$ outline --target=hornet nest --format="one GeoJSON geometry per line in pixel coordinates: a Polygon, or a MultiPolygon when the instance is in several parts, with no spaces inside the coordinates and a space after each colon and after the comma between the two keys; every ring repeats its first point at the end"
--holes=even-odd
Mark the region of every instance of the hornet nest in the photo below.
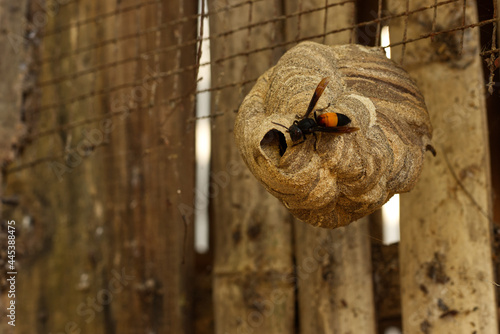
{"type": "Polygon", "coordinates": [[[235,129],[236,142],[244,160],[255,177],[298,218],[312,225],[330,228],[344,226],[378,209],[396,193],[407,192],[413,188],[420,174],[426,149],[434,151],[430,143],[432,129],[423,97],[407,73],[398,65],[386,58],[382,49],[356,45],[328,46],[305,41],[286,52],[276,65],[263,74],[241,104],[236,120],[235,129]]]}

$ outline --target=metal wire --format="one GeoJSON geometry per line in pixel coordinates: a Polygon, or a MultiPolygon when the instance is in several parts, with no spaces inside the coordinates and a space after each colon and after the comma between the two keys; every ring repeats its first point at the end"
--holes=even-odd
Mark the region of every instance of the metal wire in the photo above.
{"type": "MultiPolygon", "coordinates": [[[[403,59],[406,45],[420,40],[454,32],[460,32],[460,51],[463,47],[465,30],[476,28],[487,28],[492,30],[491,47],[481,51],[479,55],[486,58],[490,65],[489,88],[493,85],[494,74],[500,51],[497,47],[496,40],[498,18],[495,0],[492,18],[476,22],[465,23],[466,0],[456,0],[436,1],[431,5],[410,10],[409,1],[406,1],[405,10],[399,13],[384,12],[382,0],[378,0],[376,14],[373,20],[357,23],[327,31],[326,12],[336,7],[357,3],[353,0],[340,1],[332,4],[327,1],[322,6],[303,10],[301,2],[296,12],[278,15],[278,11],[270,17],[260,20],[252,15],[252,8],[264,0],[245,0],[230,5],[220,6],[207,11],[203,6],[199,14],[182,17],[156,25],[137,19],[135,31],[121,35],[116,31],[114,38],[96,35],[87,46],[75,44],[71,50],[55,50],[48,56],[34,60],[33,66],[36,73],[66,61],[76,62],[83,56],[108,48],[116,49],[130,41],[139,42],[152,34],[162,34],[186,26],[196,25],[200,18],[218,15],[231,15],[232,11],[246,9],[248,14],[239,27],[230,27],[226,30],[213,33],[207,38],[203,38],[203,27],[198,32],[197,38],[181,41],[176,45],[163,47],[158,42],[148,49],[140,49],[136,54],[118,59],[112,59],[104,63],[92,63],[89,67],[63,72],[58,76],[36,83],[37,90],[56,90],[59,85],[73,82],[88,75],[96,75],[112,67],[117,72],[120,68],[134,65],[149,66],[147,62],[161,54],[170,54],[177,58],[181,49],[194,46],[198,51],[197,63],[193,65],[181,66],[178,60],[175,67],[160,72],[158,63],[151,69],[147,80],[164,80],[191,73],[195,78],[200,67],[221,64],[242,57],[247,65],[250,55],[287,48],[305,40],[321,38],[324,40],[327,36],[370,26],[376,26],[375,39],[379,46],[381,26],[392,20],[404,18],[404,34],[401,41],[391,41],[389,47],[402,46],[403,59]],[[207,63],[200,63],[201,44],[227,38],[235,34],[247,31],[245,39],[246,51],[226,54],[207,63]],[[297,19],[297,34],[293,40],[286,41],[275,39],[271,44],[252,48],[250,41],[253,38],[251,32],[258,28],[284,23],[292,19],[297,19]],[[438,8],[459,2],[463,3],[461,24],[455,28],[441,29],[436,25],[438,8]],[[432,9],[432,21],[429,32],[418,36],[408,36],[407,30],[409,16],[432,9]],[[322,33],[309,36],[301,36],[301,17],[308,14],[325,12],[322,33]]],[[[150,0],[128,6],[120,7],[108,12],[59,25],[54,24],[44,29],[35,29],[28,23],[28,28],[35,32],[36,38],[42,45],[45,40],[54,39],[60,34],[68,34],[73,30],[88,25],[101,26],[109,20],[120,20],[128,13],[132,13],[161,6],[162,0],[150,0]]],[[[85,101],[92,105],[93,101],[141,86],[146,79],[131,79],[121,83],[111,83],[106,87],[85,92],[76,92],[71,96],[62,96],[46,105],[33,105],[29,111],[33,113],[70,108],[73,104],[85,101]]],[[[62,130],[65,131],[121,116],[150,106],[148,101],[142,101],[123,111],[110,111],[103,115],[68,122],[62,125],[54,125],[27,135],[26,140],[35,141],[43,137],[53,135],[62,130]]],[[[193,87],[179,95],[165,97],[155,105],[170,105],[179,103],[185,99],[191,99],[203,92],[219,92],[223,90],[247,85],[256,81],[258,74],[250,78],[243,77],[235,82],[217,85],[205,90],[197,90],[193,87]]],[[[43,158],[6,171],[11,172],[45,161],[43,158]]],[[[219,111],[210,117],[222,117],[226,111],[219,111]]],[[[77,5],[73,3],[65,6],[77,5]]]]}

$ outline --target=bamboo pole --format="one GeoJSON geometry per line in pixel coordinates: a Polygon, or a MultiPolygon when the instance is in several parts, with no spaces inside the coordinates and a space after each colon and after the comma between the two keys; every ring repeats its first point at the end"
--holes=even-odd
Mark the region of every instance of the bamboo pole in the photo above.
{"type": "Polygon", "coordinates": [[[241,1],[225,1],[209,1],[210,35],[216,37],[211,39],[212,87],[217,88],[212,95],[212,115],[219,115],[212,122],[211,220],[215,236],[214,267],[213,276],[215,333],[221,334],[230,333],[293,333],[295,324],[294,315],[294,285],[288,279],[293,273],[292,261],[291,220],[285,208],[260,185],[244,164],[234,143],[233,130],[236,111],[243,98],[261,74],[275,63],[282,52],[281,47],[243,55],[243,53],[282,42],[282,22],[269,20],[281,15],[280,1],[264,1],[239,5],[241,1]],[[255,28],[237,29],[257,22],[270,21],[255,28]],[[251,79],[249,84],[243,83],[251,79]]]}
{"type": "MultiPolygon", "coordinates": [[[[364,218],[348,226],[332,230],[316,228],[298,220],[294,221],[295,263],[295,278],[298,289],[298,316],[301,333],[376,333],[368,219],[364,218]]],[[[355,25],[355,9],[353,3],[336,5],[320,11],[300,15],[287,20],[286,29],[286,39],[291,40],[321,35],[334,30],[355,25]]],[[[330,5],[337,2],[317,0],[304,2],[289,1],[285,3],[286,14],[290,14],[330,5]]],[[[351,30],[312,39],[318,42],[333,45],[350,43],[354,35],[351,30]]]]}
{"type": "MultiPolygon", "coordinates": [[[[444,34],[410,43],[403,47],[392,48],[392,54],[410,73],[422,91],[428,107],[434,129],[433,140],[437,153],[436,157],[427,155],[420,181],[412,192],[401,196],[401,231],[400,254],[403,330],[406,333],[498,333],[495,294],[492,271],[490,229],[491,210],[490,205],[490,178],[485,103],[484,97],[485,89],[481,65],[478,28],[444,34]]],[[[390,22],[391,43],[418,37],[431,31],[445,30],[477,22],[476,5],[475,0],[450,4],[412,14],[406,23],[404,19],[395,19],[390,22]]],[[[407,8],[400,1],[388,1],[391,14],[401,13],[425,6],[433,6],[435,1],[420,1],[407,8]]]]}

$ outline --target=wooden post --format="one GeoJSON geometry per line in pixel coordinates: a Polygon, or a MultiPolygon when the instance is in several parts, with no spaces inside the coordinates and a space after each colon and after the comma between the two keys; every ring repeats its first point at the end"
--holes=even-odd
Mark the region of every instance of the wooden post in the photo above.
{"type": "MultiPolygon", "coordinates": [[[[0,71],[2,78],[0,85],[0,95],[3,99],[0,103],[0,165],[2,169],[15,158],[15,148],[20,144],[19,140],[23,133],[24,128],[21,122],[21,109],[23,93],[27,88],[23,87],[25,76],[28,70],[26,53],[29,48],[25,35],[26,28],[27,0],[17,1],[1,0],[0,5],[0,24],[2,31],[0,35],[0,44],[1,54],[0,71]]],[[[14,334],[16,330],[14,318],[10,317],[10,311],[6,309],[11,307],[11,301],[16,301],[11,292],[11,285],[5,280],[11,277],[5,273],[15,271],[8,268],[11,258],[4,258],[4,265],[0,274],[0,279],[2,283],[2,293],[0,297],[0,317],[3,321],[0,325],[0,332],[6,334],[14,334]]],[[[3,173],[0,173],[0,196],[2,200],[0,204],[0,219],[4,222],[9,221],[13,218],[4,212],[5,202],[13,205],[17,202],[17,197],[9,198],[4,196],[4,184],[3,173]]],[[[9,248],[8,229],[9,225],[5,224],[1,231],[1,239],[0,246],[3,256],[12,256],[9,248]]]]}
{"type": "Polygon", "coordinates": [[[227,1],[209,1],[210,25],[213,99],[211,194],[211,221],[214,226],[215,239],[214,266],[214,304],[215,334],[234,333],[293,333],[295,324],[294,317],[294,285],[290,278],[293,274],[291,231],[292,223],[289,215],[283,205],[262,187],[245,166],[235,145],[232,131],[234,126],[235,113],[244,97],[261,74],[275,63],[282,52],[282,48],[271,48],[265,51],[251,52],[256,49],[282,43],[282,22],[271,21],[256,28],[244,28],[249,25],[276,17],[281,15],[280,1],[267,1],[244,3],[231,0],[227,1]]]}
{"type": "MultiPolygon", "coordinates": [[[[421,178],[415,189],[409,193],[401,196],[401,228],[400,259],[403,323],[403,333],[498,333],[494,285],[492,271],[490,228],[491,211],[490,204],[490,178],[485,103],[485,81],[482,74],[478,28],[455,31],[426,38],[405,45],[392,48],[392,55],[409,71],[424,95],[434,129],[433,141],[438,156],[427,155],[421,178]]],[[[406,23],[404,19],[395,19],[390,22],[391,44],[414,38],[437,31],[450,29],[477,22],[476,1],[461,1],[411,14],[406,23]]],[[[388,1],[391,14],[403,13],[418,8],[435,5],[435,1],[418,1],[408,8],[400,1],[388,1]]]]}
{"type": "Polygon", "coordinates": [[[20,112],[21,108],[24,78],[28,70],[27,58],[26,53],[29,47],[28,42],[25,37],[27,1],[18,1],[14,2],[6,0],[0,1],[0,20],[3,32],[0,36],[0,44],[2,45],[0,69],[3,79],[0,85],[0,94],[3,98],[0,104],[0,164],[7,163],[14,158],[14,150],[13,145],[19,146],[18,139],[23,133],[23,128],[21,122],[21,116],[20,112]]]}
{"type": "MultiPolygon", "coordinates": [[[[42,31],[36,69],[38,104],[26,110],[27,126],[31,131],[21,156],[6,168],[6,193],[20,197],[20,205],[6,214],[19,223],[18,247],[23,250],[19,271],[17,300],[19,320],[15,329],[20,333],[135,333],[139,332],[176,333],[192,333],[193,214],[194,172],[194,128],[190,120],[194,117],[194,92],[196,84],[196,21],[197,1],[180,0],[145,3],[124,0],[118,4],[110,2],[70,2],[53,8],[42,31]],[[171,24],[180,17],[189,18],[175,25],[175,32],[171,24]]],[[[36,3],[34,9],[40,16],[48,13],[36,3]]]]}
{"type": "MultiPolygon", "coordinates": [[[[295,219],[294,226],[295,254],[296,262],[295,272],[298,289],[298,316],[301,333],[376,333],[372,273],[368,219],[364,218],[346,227],[330,230],[314,227],[295,219]]],[[[355,10],[353,2],[345,4],[332,6],[326,9],[293,17],[287,20],[286,31],[287,40],[321,35],[342,28],[353,26],[355,22],[355,10]]],[[[286,1],[285,6],[287,15],[335,3],[334,1],[319,1],[302,2],[303,7],[299,7],[296,1],[286,1]]],[[[333,45],[346,44],[350,42],[354,35],[352,31],[346,30],[339,33],[330,34],[323,37],[317,37],[315,41],[333,45]]]]}

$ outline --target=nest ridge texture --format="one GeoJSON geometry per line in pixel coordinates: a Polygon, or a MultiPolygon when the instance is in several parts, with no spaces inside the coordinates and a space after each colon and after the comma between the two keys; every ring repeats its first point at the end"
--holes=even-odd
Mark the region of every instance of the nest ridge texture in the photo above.
{"type": "Polygon", "coordinates": [[[414,187],[422,168],[426,148],[430,143],[432,129],[423,97],[405,70],[386,57],[382,49],[353,45],[329,46],[311,42],[303,42],[286,52],[276,65],[263,74],[241,104],[235,123],[235,136],[237,145],[245,162],[256,178],[298,218],[312,225],[330,228],[344,226],[378,209],[396,193],[407,192],[414,187]],[[319,99],[315,109],[326,108],[324,112],[334,112],[344,114],[352,120],[350,126],[359,127],[359,131],[344,134],[322,133],[309,134],[303,143],[293,143],[285,127],[290,127],[298,116],[304,116],[312,96],[319,82],[329,76],[330,82],[319,99]]]}

